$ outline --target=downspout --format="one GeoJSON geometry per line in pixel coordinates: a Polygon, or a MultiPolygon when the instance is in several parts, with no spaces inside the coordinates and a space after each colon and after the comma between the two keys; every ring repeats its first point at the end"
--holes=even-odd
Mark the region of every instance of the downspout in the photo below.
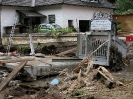
{"type": "Polygon", "coordinates": [[[31,5],[31,7],[35,7],[35,1],[37,0],[32,0],[31,5]]]}

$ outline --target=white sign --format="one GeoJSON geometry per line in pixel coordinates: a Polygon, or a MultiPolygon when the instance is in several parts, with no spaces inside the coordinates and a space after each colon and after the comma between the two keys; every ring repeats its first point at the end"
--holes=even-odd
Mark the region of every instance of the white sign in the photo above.
{"type": "Polygon", "coordinates": [[[91,30],[111,30],[111,21],[107,20],[92,20],[91,25],[91,30]]]}

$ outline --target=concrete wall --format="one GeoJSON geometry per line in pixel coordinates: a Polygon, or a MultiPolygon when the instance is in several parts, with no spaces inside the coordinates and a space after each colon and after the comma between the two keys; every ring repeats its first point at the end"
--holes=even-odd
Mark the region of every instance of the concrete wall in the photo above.
{"type": "MultiPolygon", "coordinates": [[[[52,43],[66,42],[70,42],[75,41],[76,43],[77,39],[77,34],[76,33],[63,35],[57,38],[58,39],[54,38],[53,37],[53,36],[43,34],[39,34],[33,33],[32,35],[32,39],[34,44],[41,43],[45,44],[52,43]]],[[[22,35],[21,33],[21,37],[19,34],[16,34],[12,39],[12,45],[27,45],[28,44],[29,46],[30,40],[29,35],[28,34],[24,34],[22,35]]],[[[4,36],[6,37],[2,37],[2,43],[3,45],[7,45],[8,43],[8,37],[4,36]]]]}
{"type": "MultiPolygon", "coordinates": [[[[9,26],[13,26],[15,17],[16,14],[17,18],[18,19],[19,19],[18,12],[17,14],[16,10],[29,10],[32,8],[22,7],[13,7],[9,6],[11,7],[7,6],[2,6],[1,9],[1,35],[4,35],[2,34],[6,32],[4,28],[5,27],[9,26]]],[[[18,21],[18,20],[17,19],[17,21],[18,21]]]]}

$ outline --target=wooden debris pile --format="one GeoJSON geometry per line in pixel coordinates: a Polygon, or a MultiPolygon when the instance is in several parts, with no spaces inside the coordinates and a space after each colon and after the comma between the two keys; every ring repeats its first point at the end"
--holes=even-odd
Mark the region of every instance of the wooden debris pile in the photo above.
{"type": "Polygon", "coordinates": [[[96,70],[93,66],[93,62],[94,61],[90,60],[89,59],[88,66],[81,69],[80,69],[78,73],[73,73],[69,74],[66,69],[60,72],[60,75],[64,75],[65,77],[66,78],[61,78],[60,80],[60,84],[58,86],[61,91],[65,94],[69,94],[73,95],[74,91],[79,89],[88,90],[88,91],[91,90],[91,91],[98,90],[98,86],[100,87],[104,85],[105,85],[105,88],[113,88],[117,86],[123,85],[124,84],[119,81],[115,80],[115,79],[109,71],[105,68],[101,66],[99,66],[96,70]]]}

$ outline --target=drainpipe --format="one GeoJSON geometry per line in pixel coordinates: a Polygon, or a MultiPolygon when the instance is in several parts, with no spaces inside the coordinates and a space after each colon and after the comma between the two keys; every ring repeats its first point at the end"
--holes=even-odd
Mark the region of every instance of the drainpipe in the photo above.
{"type": "Polygon", "coordinates": [[[35,5],[35,1],[37,0],[32,0],[31,5],[31,7],[34,7],[35,5]]]}

